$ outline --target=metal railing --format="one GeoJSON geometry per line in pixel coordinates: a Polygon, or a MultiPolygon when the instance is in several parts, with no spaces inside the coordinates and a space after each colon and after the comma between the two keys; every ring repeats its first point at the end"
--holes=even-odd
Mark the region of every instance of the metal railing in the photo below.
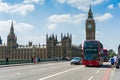
{"type": "MultiPolygon", "coordinates": [[[[12,64],[16,64],[29,63],[35,63],[30,59],[19,59],[15,60],[11,59],[13,60],[9,59],[7,63],[5,59],[3,60],[4,59],[0,60],[0,65],[7,65],[12,64]]],[[[62,59],[49,58],[43,59],[41,57],[40,61],[37,62],[41,62],[54,61],[66,61],[62,59]]]]}

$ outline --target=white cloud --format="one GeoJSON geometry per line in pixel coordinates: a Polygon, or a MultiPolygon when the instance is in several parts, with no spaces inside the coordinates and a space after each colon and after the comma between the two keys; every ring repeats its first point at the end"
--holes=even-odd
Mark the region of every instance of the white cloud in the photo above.
{"type": "Polygon", "coordinates": [[[97,5],[105,1],[108,1],[106,0],[58,0],[59,3],[64,4],[62,3],[66,3],[70,5],[71,5],[71,6],[83,11],[88,11],[88,8],[91,3],[92,6],[97,5]]]}
{"type": "Polygon", "coordinates": [[[96,5],[101,3],[105,1],[108,1],[106,0],[92,0],[91,3],[91,4],[96,5]]]}
{"type": "Polygon", "coordinates": [[[7,21],[0,21],[0,26],[1,24],[0,28],[0,32],[4,32],[9,30],[10,29],[10,25],[11,21],[9,20],[7,21]]]}
{"type": "MultiPolygon", "coordinates": [[[[41,45],[46,43],[45,39],[46,41],[46,36],[44,35],[36,35],[32,36],[32,39],[31,36],[27,35],[29,36],[23,36],[23,38],[19,37],[20,43],[23,39],[24,38],[26,43],[28,43],[30,41],[34,42],[33,43],[33,45],[38,45],[39,43],[43,43],[39,45],[41,45]]],[[[23,44],[23,43],[22,42],[22,44],[23,44]]],[[[24,42],[24,44],[25,44],[25,43],[24,42]]]]}
{"type": "Polygon", "coordinates": [[[113,9],[114,7],[113,3],[112,5],[111,3],[108,7],[108,9],[113,9]]]}
{"type": "MultiPolygon", "coordinates": [[[[15,21],[13,21],[13,25],[15,29],[15,31],[19,31],[24,32],[22,31],[32,30],[34,27],[32,25],[25,23],[19,23],[15,21]]],[[[0,21],[0,31],[1,33],[5,32],[9,32],[11,25],[12,20],[9,20],[5,21],[0,21]]]]}
{"type": "Polygon", "coordinates": [[[53,30],[56,29],[57,25],[55,24],[50,24],[48,27],[49,30],[53,30]]]}
{"type": "Polygon", "coordinates": [[[120,8],[120,3],[118,3],[118,7],[120,8]]]}
{"type": "Polygon", "coordinates": [[[62,15],[53,15],[49,17],[49,21],[53,23],[80,23],[86,19],[87,15],[85,14],[72,15],[68,14],[64,14],[62,15]]]}
{"type": "MultiPolygon", "coordinates": [[[[27,34],[29,34],[32,29],[34,29],[34,26],[30,25],[32,24],[22,23],[21,21],[21,23],[14,21],[13,20],[13,25],[15,34],[19,39],[18,38],[18,42],[20,42],[24,39],[25,41],[26,38],[28,35],[27,34]],[[27,35],[26,37],[25,34],[26,35],[27,35]],[[16,35],[16,33],[17,33],[17,34],[16,35]]],[[[0,35],[3,41],[3,43],[6,43],[7,35],[9,34],[11,26],[12,20],[8,20],[4,21],[0,21],[0,35]]],[[[23,42],[24,42],[24,41],[23,41],[23,42]]]]}
{"type": "Polygon", "coordinates": [[[11,5],[10,7],[7,3],[4,3],[0,0],[0,11],[3,12],[9,12],[9,10],[11,9],[11,5]]]}
{"type": "Polygon", "coordinates": [[[96,35],[97,39],[103,38],[103,32],[97,31],[96,30],[96,35]]]}
{"type": "Polygon", "coordinates": [[[12,13],[20,13],[20,14],[25,16],[27,13],[27,12],[35,10],[34,9],[34,5],[30,4],[19,4],[21,5],[16,5],[12,6],[11,10],[9,11],[12,13]]]}
{"type": "Polygon", "coordinates": [[[22,31],[20,32],[24,31],[31,30],[35,27],[33,25],[25,23],[18,23],[14,21],[14,24],[16,31],[22,31]]]}
{"type": "Polygon", "coordinates": [[[96,16],[95,19],[98,21],[104,21],[109,19],[113,17],[110,13],[106,13],[106,14],[100,16],[96,16]]]}
{"type": "Polygon", "coordinates": [[[58,0],[59,3],[63,3],[67,0],[58,0]]]}
{"type": "MultiPolygon", "coordinates": [[[[38,46],[38,43],[42,43],[41,46],[44,42],[45,44],[46,36],[42,35],[38,35],[36,34],[35,36],[35,33],[31,33],[33,34],[30,33],[34,31],[32,31],[34,28],[35,27],[30,24],[19,22],[13,21],[13,25],[15,34],[16,35],[18,44],[23,45],[28,44],[29,40],[30,41],[34,42],[32,43],[36,45],[37,44],[38,46]],[[23,40],[24,38],[24,42],[23,40]]],[[[12,20],[7,20],[5,21],[0,21],[0,35],[3,41],[3,43],[7,44],[6,43],[8,33],[9,34],[11,26],[12,20]]]]}
{"type": "Polygon", "coordinates": [[[24,0],[24,3],[33,3],[40,4],[44,4],[45,0],[24,0]]]}
{"type": "Polygon", "coordinates": [[[11,13],[17,13],[25,16],[27,13],[27,12],[35,10],[34,9],[34,5],[32,4],[13,4],[15,5],[10,4],[0,1],[0,12],[11,13]]]}

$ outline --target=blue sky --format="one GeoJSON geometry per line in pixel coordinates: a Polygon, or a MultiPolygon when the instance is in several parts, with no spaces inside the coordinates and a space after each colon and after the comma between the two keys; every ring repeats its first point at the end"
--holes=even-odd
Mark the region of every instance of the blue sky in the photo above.
{"type": "Polygon", "coordinates": [[[28,44],[29,41],[32,41],[34,45],[35,44],[46,44],[46,34],[50,34],[48,35],[54,34],[58,36],[58,40],[60,41],[60,37],[61,33],[65,34],[69,33],[72,34],[72,44],[76,45],[80,45],[85,38],[85,20],[87,19],[87,15],[90,3],[92,6],[92,10],[96,24],[96,39],[101,41],[105,47],[103,48],[112,49],[116,52],[118,52],[118,46],[120,43],[120,36],[119,38],[120,30],[120,0],[0,0],[0,35],[4,43],[6,44],[7,40],[7,36],[9,33],[10,28],[12,20],[13,20],[14,24],[15,33],[17,37],[17,40],[18,44],[24,44],[24,45],[28,44]]]}

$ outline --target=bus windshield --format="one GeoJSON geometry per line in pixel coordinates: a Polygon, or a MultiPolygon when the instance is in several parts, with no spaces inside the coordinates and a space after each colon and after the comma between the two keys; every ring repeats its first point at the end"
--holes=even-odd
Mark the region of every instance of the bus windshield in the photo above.
{"type": "Polygon", "coordinates": [[[84,59],[87,60],[98,60],[98,49],[96,48],[85,48],[84,51],[84,59]]]}
{"type": "Polygon", "coordinates": [[[109,55],[107,50],[105,49],[102,51],[104,52],[104,56],[103,57],[104,61],[108,61],[109,59],[109,55]]]}
{"type": "Polygon", "coordinates": [[[95,41],[87,41],[86,43],[85,41],[84,47],[98,47],[98,43],[95,41]]]}
{"type": "Polygon", "coordinates": [[[108,54],[107,55],[107,50],[102,50],[104,51],[104,55],[107,56],[108,54]]]}

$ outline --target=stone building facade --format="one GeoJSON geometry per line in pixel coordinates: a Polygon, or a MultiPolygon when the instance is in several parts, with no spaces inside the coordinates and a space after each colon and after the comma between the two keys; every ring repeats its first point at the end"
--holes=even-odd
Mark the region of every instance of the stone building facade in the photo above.
{"type": "Polygon", "coordinates": [[[10,32],[7,37],[7,45],[3,45],[2,43],[1,36],[0,39],[0,59],[6,59],[4,58],[15,59],[32,59],[30,58],[36,56],[44,59],[51,58],[59,57],[60,58],[69,58],[77,56],[81,56],[81,54],[79,46],[73,46],[72,43],[72,36],[71,34],[67,34],[65,35],[61,34],[61,41],[59,41],[57,40],[57,36],[56,36],[53,34],[49,36],[48,35],[47,33],[46,38],[46,44],[44,45],[39,45],[41,44],[35,45],[33,45],[32,42],[29,42],[28,45],[19,45],[17,42],[17,37],[16,37],[14,32],[13,21],[11,24],[10,32]]]}

